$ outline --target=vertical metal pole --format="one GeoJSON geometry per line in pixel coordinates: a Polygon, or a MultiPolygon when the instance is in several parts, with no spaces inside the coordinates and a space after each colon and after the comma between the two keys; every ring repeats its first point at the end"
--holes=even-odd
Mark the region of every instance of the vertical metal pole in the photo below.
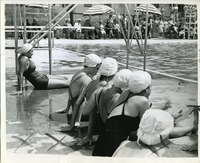
{"type": "Polygon", "coordinates": [[[24,3],[23,5],[23,16],[24,30],[24,34],[23,41],[25,44],[27,39],[26,32],[26,7],[24,3]]]}
{"type": "Polygon", "coordinates": [[[15,33],[15,63],[16,75],[18,71],[18,51],[17,53],[18,47],[18,39],[17,24],[17,7],[15,3],[14,6],[14,19],[15,33]]]}
{"type": "Polygon", "coordinates": [[[48,18],[49,26],[48,30],[49,30],[48,36],[48,40],[49,54],[49,73],[51,76],[52,72],[52,54],[51,39],[51,6],[52,5],[48,4],[49,13],[48,14],[48,18]]]}
{"type": "Polygon", "coordinates": [[[128,69],[129,65],[129,60],[130,46],[130,18],[128,21],[128,39],[127,37],[128,43],[127,56],[126,68],[128,69]]]}
{"type": "Polygon", "coordinates": [[[125,3],[125,7],[127,11],[129,18],[129,20],[133,29],[133,31],[135,34],[136,39],[141,55],[142,53],[142,47],[140,45],[137,35],[135,30],[135,26],[133,25],[133,21],[131,20],[131,16],[127,6],[125,3]]]}
{"type": "Polygon", "coordinates": [[[148,28],[147,30],[148,26],[148,4],[146,4],[146,20],[145,33],[145,38],[144,51],[144,65],[143,69],[145,72],[146,68],[146,53],[147,39],[147,34],[148,28]]]}
{"type": "Polygon", "coordinates": [[[126,39],[126,36],[122,27],[122,25],[118,16],[117,10],[116,9],[115,4],[113,4],[114,12],[115,10],[116,17],[121,29],[123,37],[125,41],[127,47],[128,47],[128,43],[126,39]]]}
{"type": "Polygon", "coordinates": [[[190,34],[191,22],[191,16],[192,16],[190,12],[189,14],[189,22],[188,35],[188,39],[190,39],[190,34]]]}

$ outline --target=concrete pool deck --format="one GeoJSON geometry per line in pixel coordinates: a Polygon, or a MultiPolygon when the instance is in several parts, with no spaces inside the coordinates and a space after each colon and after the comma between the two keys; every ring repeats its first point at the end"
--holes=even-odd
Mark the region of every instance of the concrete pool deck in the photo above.
{"type": "MultiPolygon", "coordinates": [[[[12,96],[11,93],[15,91],[15,87],[13,87],[17,81],[17,77],[15,73],[15,58],[14,49],[5,49],[5,85],[6,105],[5,103],[6,111],[5,110],[6,118],[6,138],[7,152],[10,154],[42,154],[76,156],[91,156],[92,146],[85,146],[81,147],[77,145],[77,142],[86,135],[86,127],[82,127],[66,134],[54,131],[64,124],[66,124],[67,119],[66,115],[57,115],[54,111],[65,107],[68,97],[67,93],[68,89],[56,89],[43,91],[39,90],[34,90],[32,85],[28,83],[25,87],[22,96],[12,96]],[[31,145],[24,145],[20,146],[19,138],[28,139],[27,142],[31,145]],[[59,144],[52,148],[50,148],[58,142],[47,135],[49,134],[58,140],[65,138],[61,141],[65,144],[59,144]]],[[[161,77],[160,79],[153,80],[152,93],[150,97],[153,103],[154,107],[159,107],[169,100],[171,104],[170,112],[175,115],[182,109],[185,118],[179,119],[177,126],[188,126],[193,125],[193,115],[188,115],[192,108],[188,108],[187,105],[196,105],[198,100],[197,93],[198,95],[197,84],[188,82],[180,82],[178,79],[166,78],[161,77]]],[[[56,47],[52,49],[52,75],[67,75],[71,77],[73,73],[80,69],[85,55],[56,47]],[[62,60],[66,61],[67,65],[59,64],[62,60]]],[[[44,74],[48,74],[49,69],[48,50],[43,50],[35,49],[32,59],[36,64],[38,71],[44,74]]],[[[55,39],[54,41],[55,45],[66,44],[73,44],[77,45],[84,44],[125,44],[123,39],[117,40],[77,40],[55,39]]],[[[181,43],[185,42],[189,43],[193,43],[198,40],[174,40],[152,39],[147,42],[153,44],[160,41],[164,44],[171,43],[181,43]]],[[[14,47],[14,40],[5,40],[6,47],[14,47]]],[[[47,46],[47,40],[41,40],[40,46],[47,46]]],[[[22,40],[19,41],[19,47],[22,43],[22,40]]],[[[135,40],[132,42],[136,44],[135,40]]],[[[194,157],[198,155],[195,154],[194,157]]]]}

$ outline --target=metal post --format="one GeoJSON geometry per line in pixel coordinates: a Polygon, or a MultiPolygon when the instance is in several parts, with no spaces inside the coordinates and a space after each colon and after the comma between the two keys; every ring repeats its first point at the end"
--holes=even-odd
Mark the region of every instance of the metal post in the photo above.
{"type": "Polygon", "coordinates": [[[123,37],[128,48],[128,42],[127,42],[125,34],[123,29],[119,18],[118,19],[118,15],[114,4],[113,3],[114,10],[116,14],[117,21],[119,22],[120,28],[121,28],[123,37]]]}
{"type": "Polygon", "coordinates": [[[128,70],[129,64],[129,60],[130,46],[130,20],[129,18],[128,25],[128,44],[127,57],[126,67],[128,70]]]}
{"type": "Polygon", "coordinates": [[[16,75],[18,71],[18,51],[17,53],[18,47],[18,39],[17,24],[17,7],[15,3],[14,6],[14,19],[15,33],[15,63],[16,75]]]}
{"type": "Polygon", "coordinates": [[[26,14],[25,16],[26,12],[26,7],[24,3],[23,6],[23,18],[24,22],[23,20],[24,26],[24,34],[23,41],[25,44],[27,39],[26,32],[26,14]]]}
{"type": "Polygon", "coordinates": [[[191,13],[189,13],[189,22],[188,35],[188,39],[190,39],[190,34],[191,22],[191,13]]]}
{"type": "Polygon", "coordinates": [[[145,39],[144,52],[144,62],[143,69],[145,72],[146,68],[146,54],[147,40],[147,34],[148,28],[147,30],[148,26],[148,4],[146,4],[146,20],[145,33],[145,39]]]}
{"type": "Polygon", "coordinates": [[[52,30],[51,23],[51,6],[52,5],[48,4],[49,13],[48,16],[48,20],[49,26],[48,30],[49,30],[48,36],[48,40],[49,52],[49,73],[51,76],[52,72],[52,54],[51,39],[51,28],[52,30]]]}
{"type": "Polygon", "coordinates": [[[54,37],[54,31],[52,31],[52,38],[51,36],[52,42],[52,48],[54,48],[54,39],[55,35],[54,37]]]}
{"type": "Polygon", "coordinates": [[[136,39],[139,49],[142,55],[142,49],[139,42],[137,35],[135,31],[135,27],[134,26],[131,18],[130,13],[126,4],[125,5],[126,9],[128,14],[129,20],[133,29],[133,31],[135,34],[136,39]]]}

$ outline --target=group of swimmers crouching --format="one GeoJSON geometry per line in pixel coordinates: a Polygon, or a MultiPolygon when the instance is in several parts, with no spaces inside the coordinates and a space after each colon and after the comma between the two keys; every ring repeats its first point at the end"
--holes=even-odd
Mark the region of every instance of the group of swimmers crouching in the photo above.
{"type": "MultiPolygon", "coordinates": [[[[139,146],[140,144],[155,145],[168,139],[169,136],[173,137],[182,136],[190,132],[194,129],[193,126],[189,127],[174,127],[174,120],[172,116],[164,110],[158,109],[151,109],[152,104],[149,99],[151,92],[151,87],[152,81],[151,76],[148,72],[142,71],[132,71],[128,69],[124,69],[118,70],[118,62],[113,58],[108,57],[102,60],[97,54],[89,54],[85,56],[83,68],[75,73],[71,79],[49,75],[41,75],[36,70],[35,64],[30,59],[33,54],[33,46],[30,44],[24,44],[21,48],[21,55],[19,56],[18,83],[18,91],[14,94],[21,94],[23,85],[23,75],[37,89],[43,89],[62,88],[69,87],[68,92],[69,97],[66,108],[56,111],[60,114],[68,114],[71,107],[72,111],[71,121],[69,125],[61,127],[58,131],[63,132],[67,132],[73,130],[75,123],[80,123],[82,115],[89,117],[89,123],[86,138],[79,142],[79,145],[84,145],[88,143],[91,143],[94,133],[99,135],[92,153],[92,156],[105,156],[109,157],[114,156],[121,156],[123,152],[118,152],[124,150],[128,155],[127,145],[131,145],[138,148],[141,148],[152,151],[152,150],[139,146]],[[138,143],[133,143],[127,140],[137,141],[138,143]]],[[[149,156],[155,156],[150,154],[149,154],[149,156]]]]}

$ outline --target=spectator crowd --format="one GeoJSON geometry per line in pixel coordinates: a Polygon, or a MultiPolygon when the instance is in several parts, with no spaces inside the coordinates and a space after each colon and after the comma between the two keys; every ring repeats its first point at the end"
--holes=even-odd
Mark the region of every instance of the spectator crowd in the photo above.
{"type": "MultiPolygon", "coordinates": [[[[121,15],[119,19],[120,23],[118,21],[114,15],[110,14],[108,19],[106,21],[100,20],[99,19],[98,25],[92,25],[89,19],[90,18],[86,18],[84,22],[82,24],[81,19],[78,19],[76,23],[74,25],[75,28],[71,28],[74,26],[70,23],[70,18],[66,19],[66,23],[63,25],[69,27],[68,29],[64,28],[63,30],[63,34],[64,38],[72,38],[76,39],[80,38],[87,39],[118,39],[123,38],[123,32],[126,37],[128,37],[128,33],[130,33],[129,37],[132,38],[136,38],[134,31],[131,25],[130,26],[130,32],[128,32],[129,30],[128,24],[129,20],[127,16],[128,15],[121,15]],[[80,26],[78,28],[77,26],[77,22],[79,22],[80,26]],[[92,28],[86,28],[88,27],[94,27],[92,28]],[[120,29],[120,25],[121,23],[121,27],[120,29]],[[78,33],[78,38],[77,36],[78,33]]],[[[161,38],[176,39],[197,39],[197,22],[194,21],[196,20],[192,20],[190,27],[187,25],[183,19],[181,19],[176,22],[171,18],[167,18],[169,19],[163,17],[157,18],[151,14],[150,14],[148,18],[147,27],[147,36],[149,39],[153,37],[161,38]]],[[[136,34],[138,38],[145,38],[146,18],[139,16],[137,19],[135,15],[132,15],[132,21],[135,28],[136,34]]]]}
{"type": "MultiPolygon", "coordinates": [[[[77,19],[73,25],[72,21],[68,18],[66,19],[64,24],[62,25],[57,24],[53,29],[54,35],[57,39],[61,38],[72,39],[122,39],[124,34],[127,38],[129,37],[135,39],[137,34],[137,38],[145,38],[145,33],[146,23],[147,23],[147,38],[156,38],[179,39],[197,39],[197,21],[192,19],[190,25],[183,19],[179,19],[176,23],[173,18],[157,17],[153,14],[149,14],[148,21],[146,22],[146,16],[138,16],[132,15],[132,21],[135,28],[135,33],[130,22],[130,28],[129,25],[129,19],[127,15],[120,15],[119,20],[114,14],[110,14],[108,20],[98,20],[98,22],[91,22],[89,18],[86,18],[83,22],[81,19],[77,19]]],[[[29,19],[26,19],[26,26],[40,26],[38,19],[34,18],[32,23],[29,22],[29,19]]],[[[34,30],[38,31],[41,28],[32,28],[34,29],[27,28],[27,37],[29,40],[33,35],[33,33],[28,32],[28,30],[34,30]]],[[[22,39],[22,33],[21,36],[22,39]]]]}

